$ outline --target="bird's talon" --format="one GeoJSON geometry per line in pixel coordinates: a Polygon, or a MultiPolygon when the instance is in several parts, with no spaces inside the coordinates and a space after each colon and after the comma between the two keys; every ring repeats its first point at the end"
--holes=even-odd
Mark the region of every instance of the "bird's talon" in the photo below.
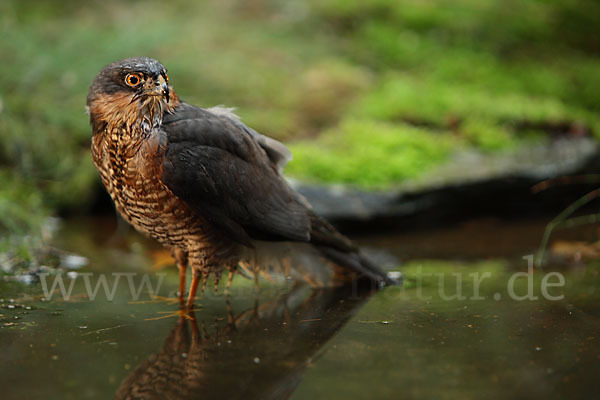
{"type": "Polygon", "coordinates": [[[191,320],[195,319],[189,314],[189,313],[195,310],[178,309],[180,310],[174,311],[159,311],[156,313],[160,314],[164,314],[164,315],[157,317],[151,318],[147,318],[144,320],[149,321],[159,320],[163,319],[175,317],[183,318],[191,320]]]}

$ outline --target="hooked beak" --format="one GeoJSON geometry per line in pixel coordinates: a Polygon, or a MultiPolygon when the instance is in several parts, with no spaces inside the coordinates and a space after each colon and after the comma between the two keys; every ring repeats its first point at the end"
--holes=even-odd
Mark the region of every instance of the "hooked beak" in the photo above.
{"type": "Polygon", "coordinates": [[[160,94],[166,98],[167,103],[168,103],[170,99],[169,97],[170,93],[169,91],[169,87],[164,75],[160,73],[159,78],[157,84],[157,91],[160,91],[160,94]]]}
{"type": "Polygon", "coordinates": [[[140,98],[143,98],[147,96],[150,96],[154,98],[159,97],[165,98],[168,104],[170,100],[170,89],[168,83],[168,79],[165,74],[159,74],[158,77],[151,80],[150,79],[145,83],[142,91],[138,91],[132,98],[132,102],[140,98]]]}

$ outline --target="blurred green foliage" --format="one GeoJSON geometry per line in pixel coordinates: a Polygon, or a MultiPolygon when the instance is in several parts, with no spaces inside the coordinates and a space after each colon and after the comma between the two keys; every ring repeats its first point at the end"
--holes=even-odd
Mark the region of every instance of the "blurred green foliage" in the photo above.
{"type": "Polygon", "coordinates": [[[600,43],[599,39],[600,3],[575,0],[536,1],[456,0],[407,0],[403,1],[313,0],[310,5],[322,28],[350,62],[360,65],[375,76],[372,88],[358,96],[347,109],[335,130],[346,139],[330,145],[324,143],[325,138],[292,147],[299,165],[291,163],[288,171],[301,178],[352,183],[370,186],[388,186],[408,178],[412,178],[444,160],[444,142],[452,149],[470,148],[486,152],[509,149],[532,139],[540,141],[558,126],[565,130],[590,132],[600,138],[600,80],[600,43]],[[380,143],[369,135],[352,135],[356,117],[374,124],[383,122],[394,125],[398,133],[412,135],[411,125],[419,127],[418,140],[423,144],[418,151],[398,152],[395,156],[375,148],[380,143]],[[383,158],[363,165],[361,169],[351,167],[356,160],[366,161],[364,152],[379,153],[383,158]],[[438,136],[441,149],[434,155],[426,149],[432,135],[438,136]],[[354,139],[356,152],[349,152],[347,141],[354,139]]]}
{"type": "Polygon", "coordinates": [[[358,184],[365,187],[375,187],[393,184],[415,176],[440,162],[446,158],[455,142],[454,138],[433,133],[427,130],[404,124],[394,124],[387,122],[378,122],[368,119],[356,120],[348,119],[338,126],[324,133],[315,141],[298,143],[293,148],[294,160],[287,169],[290,173],[304,178],[309,177],[319,181],[358,184]]]}
{"type": "Polygon", "coordinates": [[[143,1],[5,0],[0,3],[0,159],[0,219],[3,232],[18,232],[23,225],[30,231],[51,211],[86,211],[101,189],[89,155],[90,130],[84,108],[88,85],[103,65],[122,58],[146,54],[166,64],[177,93],[188,102],[208,106],[221,104],[238,107],[237,113],[254,129],[289,143],[296,157],[285,172],[302,179],[356,184],[369,187],[386,186],[415,177],[445,160],[454,150],[466,148],[484,151],[504,151],[534,137],[542,141],[548,127],[557,125],[587,131],[600,137],[600,2],[581,0],[311,0],[143,1]]]}
{"type": "Polygon", "coordinates": [[[0,170],[0,218],[0,276],[5,269],[10,268],[29,262],[34,255],[30,250],[38,248],[41,244],[42,236],[42,230],[48,211],[43,202],[43,198],[40,192],[32,189],[35,183],[26,181],[6,171],[0,170]]]}

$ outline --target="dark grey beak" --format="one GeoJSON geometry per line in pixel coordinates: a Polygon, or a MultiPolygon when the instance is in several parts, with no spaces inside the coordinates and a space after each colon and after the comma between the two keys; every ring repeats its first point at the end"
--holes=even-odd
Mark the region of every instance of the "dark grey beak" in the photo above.
{"type": "Polygon", "coordinates": [[[164,75],[160,73],[158,80],[158,84],[160,87],[161,94],[166,98],[167,103],[169,102],[170,98],[170,93],[168,83],[164,75]]]}
{"type": "Polygon", "coordinates": [[[170,94],[168,85],[166,82],[162,84],[162,92],[166,99],[167,103],[168,103],[170,99],[169,96],[170,94]]]}

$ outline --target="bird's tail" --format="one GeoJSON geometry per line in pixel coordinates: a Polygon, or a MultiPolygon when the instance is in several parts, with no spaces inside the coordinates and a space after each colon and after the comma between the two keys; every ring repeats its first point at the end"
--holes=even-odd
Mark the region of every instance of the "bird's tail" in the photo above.
{"type": "Polygon", "coordinates": [[[398,283],[361,253],[353,243],[324,220],[317,216],[313,216],[311,238],[311,243],[255,241],[252,249],[248,248],[239,266],[250,275],[256,275],[260,274],[271,280],[287,278],[304,281],[315,287],[336,286],[350,284],[370,284],[375,287],[398,283]]]}
{"type": "Polygon", "coordinates": [[[324,255],[338,266],[337,272],[345,279],[374,282],[379,285],[396,284],[395,280],[387,276],[388,275],[361,253],[360,249],[345,236],[340,233],[330,224],[325,220],[315,214],[311,214],[311,241],[319,250],[324,255]]]}
{"type": "Polygon", "coordinates": [[[334,263],[337,268],[334,267],[338,280],[345,282],[354,282],[362,284],[372,283],[377,287],[399,283],[391,277],[359,251],[351,252],[344,252],[334,248],[329,247],[319,246],[318,248],[322,254],[334,263]]]}

